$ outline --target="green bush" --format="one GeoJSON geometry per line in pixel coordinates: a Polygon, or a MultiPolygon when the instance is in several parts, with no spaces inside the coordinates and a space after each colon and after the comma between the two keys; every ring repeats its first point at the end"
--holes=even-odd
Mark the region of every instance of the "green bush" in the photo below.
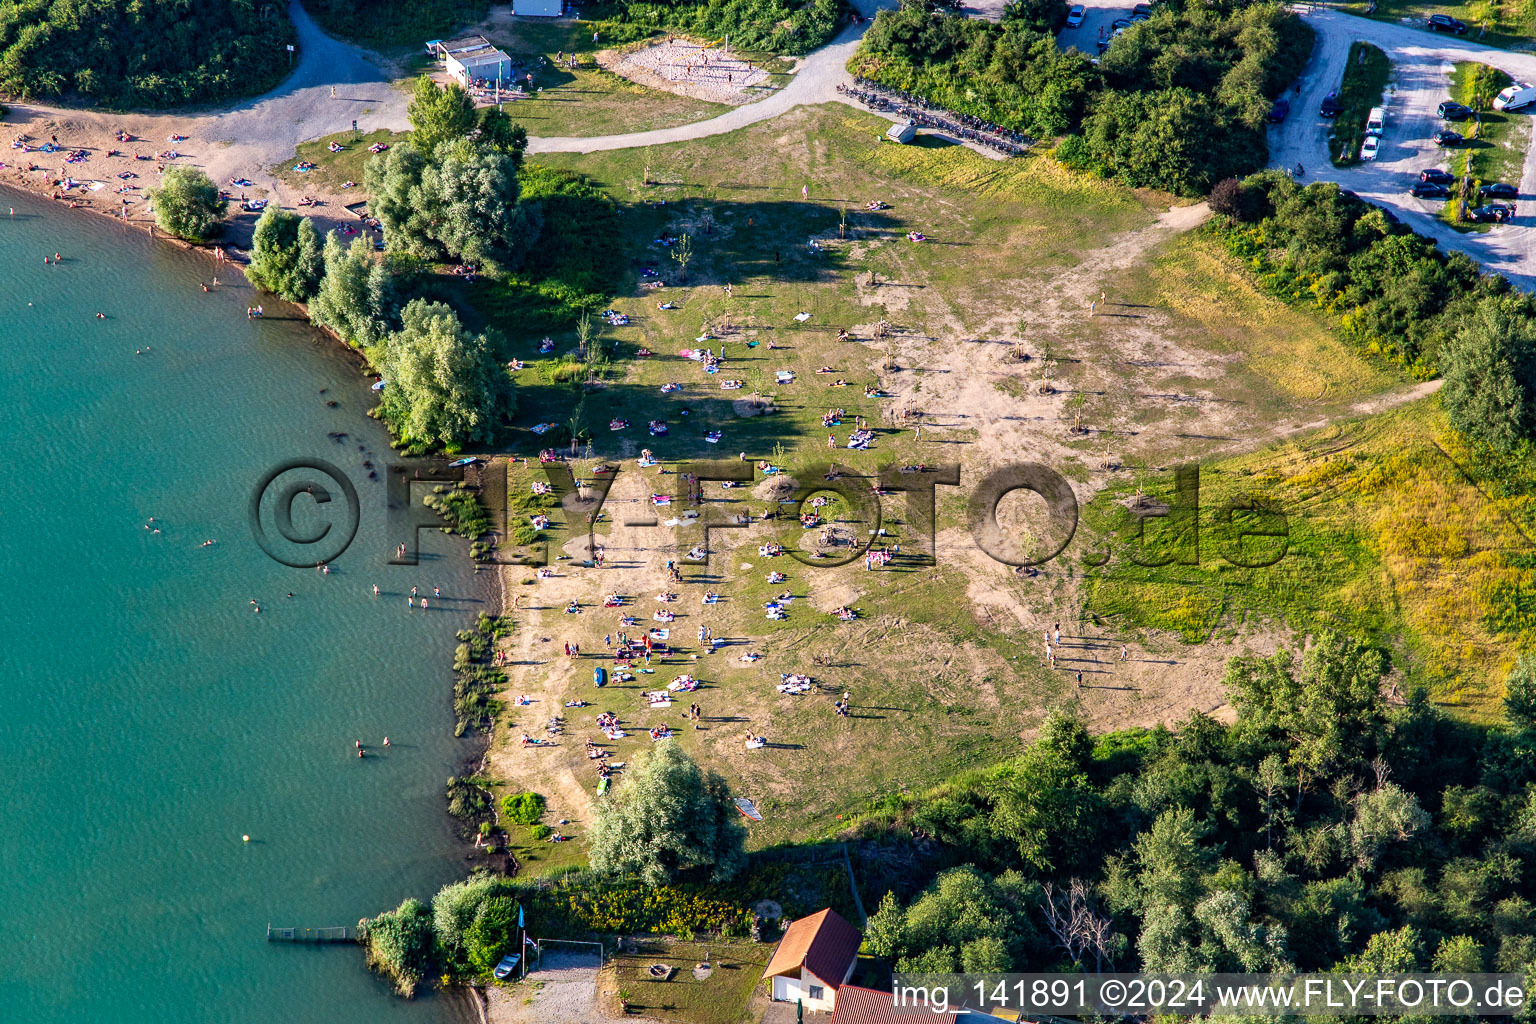
{"type": "Polygon", "coordinates": [[[532,825],[539,821],[545,811],[545,801],[542,795],[532,792],[513,793],[503,795],[501,802],[504,820],[516,824],[532,825]]]}
{"type": "Polygon", "coordinates": [[[533,839],[537,841],[542,841],[548,839],[553,833],[553,829],[547,825],[537,824],[530,827],[530,834],[533,839]]]}
{"type": "Polygon", "coordinates": [[[202,170],[186,165],[171,165],[164,173],[159,187],[148,190],[157,225],[174,236],[193,242],[203,242],[213,237],[219,229],[225,205],[217,187],[202,170]]]}
{"type": "Polygon", "coordinates": [[[945,108],[980,117],[1043,139],[1066,135],[1056,157],[1069,166],[1098,172],[1138,187],[1154,187],[1189,195],[1204,194],[1221,178],[1255,171],[1267,161],[1264,125],[1273,100],[1303,69],[1312,47],[1312,29],[1277,5],[1264,3],[1224,10],[1160,5],[1150,20],[1133,24],[1114,40],[1097,66],[1075,49],[1061,51],[1053,34],[1057,7],[1048,0],[1010,6],[1011,15],[1000,25],[949,13],[931,13],[918,3],[878,14],[849,66],[857,74],[922,96],[945,108]]]}
{"type": "Polygon", "coordinates": [[[1291,302],[1308,305],[1336,317],[1341,333],[1361,349],[1397,362],[1424,380],[1443,369],[1443,347],[1486,297],[1504,296],[1519,306],[1521,316],[1530,316],[1536,308],[1528,296],[1513,294],[1508,281],[1496,275],[1484,275],[1466,254],[1440,252],[1434,242],[1388,221],[1376,206],[1343,194],[1335,184],[1318,183],[1302,187],[1280,172],[1270,171],[1250,176],[1242,185],[1244,220],[1214,223],[1209,227],[1267,290],[1291,302]]]}
{"type": "Polygon", "coordinates": [[[405,899],[396,910],[387,912],[365,922],[362,931],[370,965],[391,978],[398,992],[408,998],[413,995],[416,987],[433,969],[435,944],[432,917],[427,907],[415,899],[405,899]]]}

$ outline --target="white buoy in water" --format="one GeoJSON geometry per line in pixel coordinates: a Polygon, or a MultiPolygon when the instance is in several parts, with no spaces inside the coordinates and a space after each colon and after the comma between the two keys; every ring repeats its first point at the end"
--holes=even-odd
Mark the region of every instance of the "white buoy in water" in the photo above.
{"type": "Polygon", "coordinates": [[[247,833],[242,836],[242,841],[247,843],[250,842],[250,837],[247,833]]]}

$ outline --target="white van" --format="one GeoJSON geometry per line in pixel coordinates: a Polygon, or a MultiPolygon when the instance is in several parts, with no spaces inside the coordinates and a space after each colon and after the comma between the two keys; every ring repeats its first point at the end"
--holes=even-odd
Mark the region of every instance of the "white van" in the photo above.
{"type": "Polygon", "coordinates": [[[1502,90],[1493,101],[1493,107],[1498,111],[1520,109],[1536,102],[1536,88],[1527,83],[1516,83],[1502,90]]]}
{"type": "Polygon", "coordinates": [[[1380,136],[1384,133],[1384,112],[1382,108],[1376,107],[1369,110],[1365,132],[1369,135],[1380,136]]]}

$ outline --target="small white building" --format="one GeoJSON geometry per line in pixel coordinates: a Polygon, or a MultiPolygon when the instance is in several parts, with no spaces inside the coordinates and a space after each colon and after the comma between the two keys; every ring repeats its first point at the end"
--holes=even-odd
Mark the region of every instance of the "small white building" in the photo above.
{"type": "Polygon", "coordinates": [[[546,17],[560,17],[563,12],[563,0],[513,0],[513,14],[519,16],[546,17]]]}
{"type": "Polygon", "coordinates": [[[478,35],[449,41],[436,40],[426,45],[443,61],[450,77],[467,89],[476,80],[510,83],[514,77],[510,57],[483,37],[478,35]]]}
{"type": "Polygon", "coordinates": [[[835,1007],[837,992],[851,977],[862,939],[862,933],[830,908],[793,922],[785,932],[764,974],[771,984],[771,998],[776,1001],[802,1002],[805,1010],[812,1012],[831,1012],[835,1007]]]}

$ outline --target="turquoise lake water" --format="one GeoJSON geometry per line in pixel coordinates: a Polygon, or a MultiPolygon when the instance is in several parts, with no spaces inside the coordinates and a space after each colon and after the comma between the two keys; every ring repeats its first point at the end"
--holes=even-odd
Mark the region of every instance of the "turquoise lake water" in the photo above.
{"type": "Polygon", "coordinates": [[[289,947],[265,942],[266,925],[344,926],[462,875],[462,857],[443,812],[443,784],[469,750],[451,736],[452,635],[493,597],[455,540],[431,538],[419,567],[386,567],[383,483],[367,479],[361,443],[380,466],[389,456],[384,429],[364,415],[374,399],[346,353],[267,301],[268,319],[248,322],[243,311],[256,299],[243,281],[203,294],[213,263],[106,221],[7,192],[0,210],[0,393],[10,462],[2,484],[4,612],[0,614],[0,1020],[20,1022],[438,1022],[450,1016],[442,1000],[399,1001],[364,966],[357,946],[289,947]],[[362,508],[359,535],[329,576],[272,562],[251,538],[246,509],[254,486],[272,465],[306,455],[330,460],[355,482],[362,508]],[[409,587],[442,587],[445,600],[425,613],[405,607],[409,587]],[[376,748],[359,761],[354,739],[376,748]],[[42,265],[57,250],[64,264],[42,265]]]}

